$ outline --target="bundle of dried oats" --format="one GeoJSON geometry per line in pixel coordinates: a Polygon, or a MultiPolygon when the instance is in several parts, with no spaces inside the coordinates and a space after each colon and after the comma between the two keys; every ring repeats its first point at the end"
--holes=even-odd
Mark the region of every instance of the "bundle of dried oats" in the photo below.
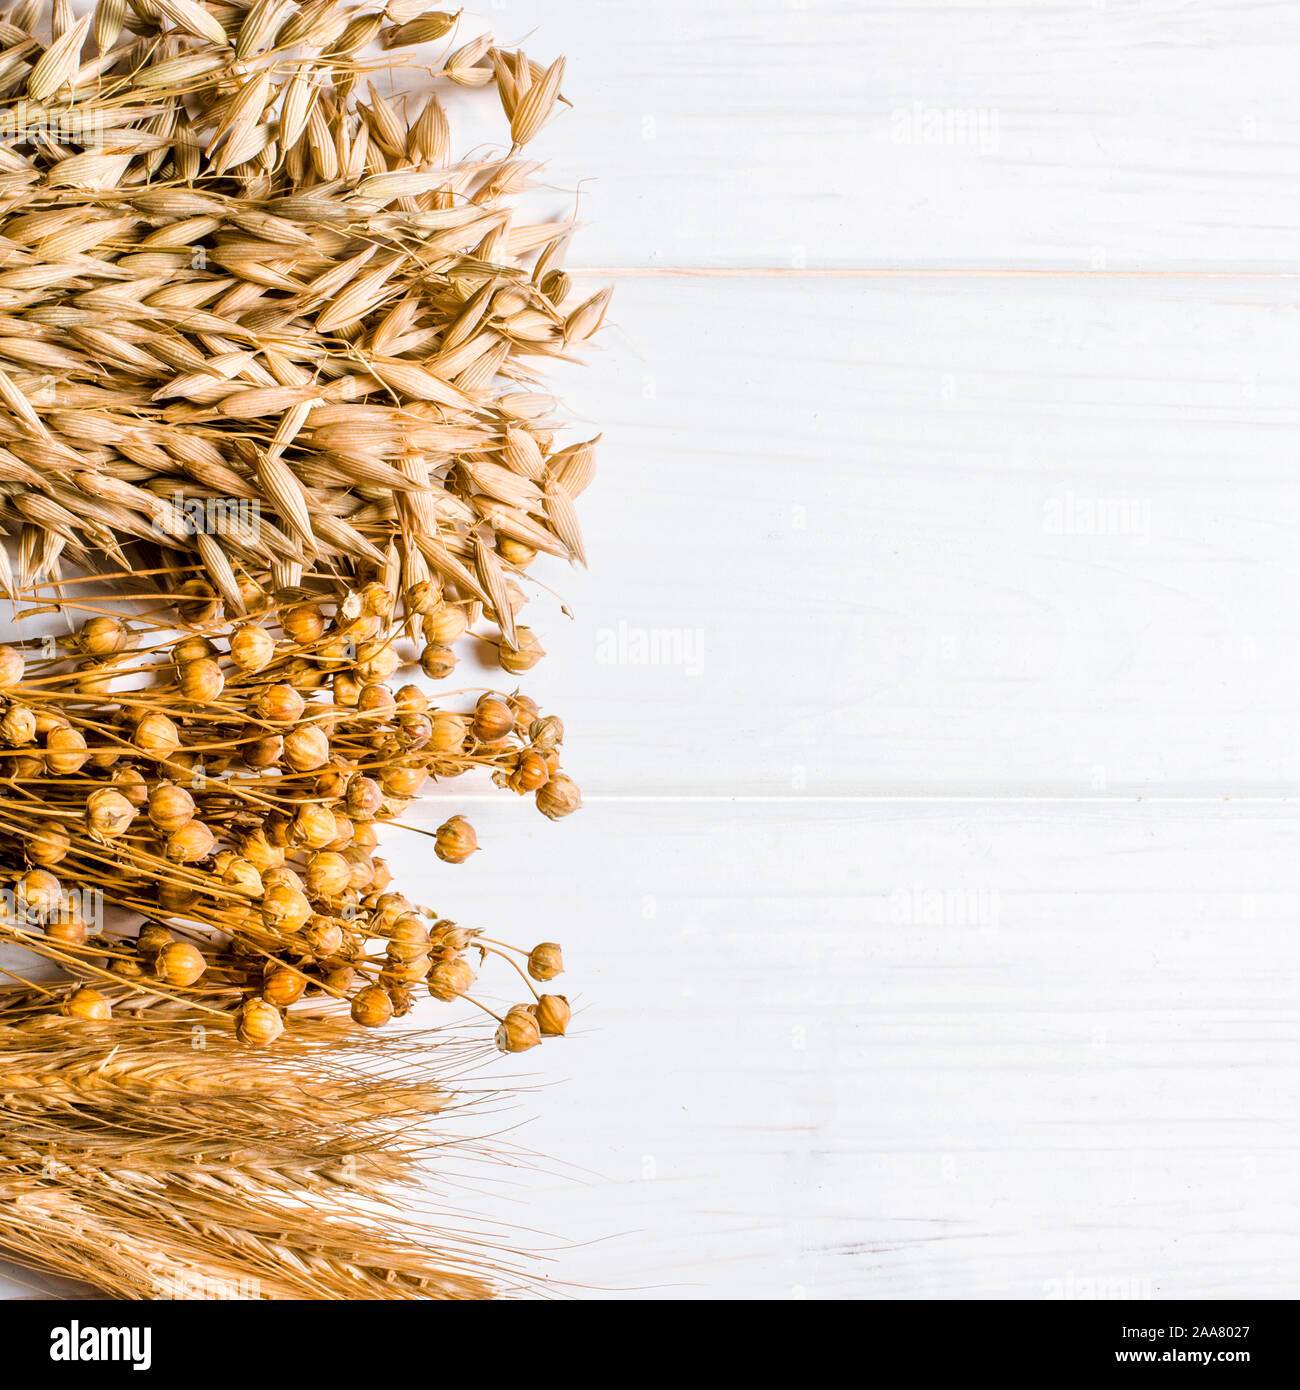
{"type": "Polygon", "coordinates": [[[554,400],[538,388],[537,371],[587,340],[603,320],[607,291],[578,303],[560,266],[568,224],[516,225],[510,202],[539,168],[521,153],[562,102],[562,58],[546,69],[481,37],[456,47],[456,17],[395,0],[381,11],[324,0],[203,3],[196,0],[103,0],[81,20],[60,0],[44,37],[48,6],[27,0],[0,27],[0,184],[0,522],[20,533],[24,582],[58,574],[59,563],[137,565],[161,548],[165,563],[199,563],[230,613],[241,613],[250,588],[284,590],[316,575],[329,582],[376,578],[401,595],[438,576],[496,621],[511,652],[520,593],[510,580],[539,552],[584,559],[574,500],[592,477],[594,440],[559,448],[554,400]],[[443,97],[457,88],[495,85],[510,128],[508,149],[455,163],[443,97]],[[421,102],[385,98],[372,78],[398,65],[433,88],[421,102]]]}

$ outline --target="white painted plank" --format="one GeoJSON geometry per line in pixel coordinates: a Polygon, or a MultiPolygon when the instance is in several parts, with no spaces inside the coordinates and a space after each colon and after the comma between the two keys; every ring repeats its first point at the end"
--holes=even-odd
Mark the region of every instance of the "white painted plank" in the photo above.
{"type": "Polygon", "coordinates": [[[590,221],[574,251],[592,265],[1022,266],[1294,269],[1300,221],[1300,90],[1293,79],[1300,42],[1300,10],[1259,0],[1138,0],[1134,3],[910,3],[906,0],[727,0],[707,6],[676,0],[649,6],[616,0],[596,6],[540,0],[503,0],[481,16],[505,43],[525,39],[542,59],[564,51],[570,59],[566,89],[576,106],[531,148],[553,161],[551,180],[569,191],[583,178],[582,214],[590,221]]]}
{"type": "Polygon", "coordinates": [[[582,500],[593,568],[589,576],[538,563],[575,609],[572,625],[541,604],[534,622],[551,654],[522,684],[570,722],[574,773],[589,791],[775,795],[804,787],[825,794],[1276,794],[1296,791],[1300,742],[1300,611],[1294,601],[1300,492],[1294,460],[1300,401],[1300,332],[1290,290],[1262,282],[940,282],[631,280],[619,285],[607,349],[592,368],[566,373],[570,403],[605,429],[599,479],[582,500]]]}
{"type": "Polygon", "coordinates": [[[520,933],[540,918],[563,938],[569,971],[561,983],[577,1005],[576,1035],[519,1059],[515,1069],[546,1084],[521,1107],[538,1118],[518,1138],[554,1162],[520,1178],[522,1206],[498,1208],[577,1244],[555,1253],[554,1278],[618,1297],[1051,1297],[1103,1280],[1113,1296],[1294,1296],[1300,1292],[1300,1256],[1289,1234],[1300,1217],[1292,1179],[1300,1130],[1292,1099],[1300,1051],[1295,1028],[1300,882],[1291,814],[1243,807],[844,808],[807,801],[779,807],[607,806],[523,840],[500,805],[480,816],[487,840],[510,844],[510,874],[478,857],[449,895],[474,904],[474,920],[520,933]],[[558,888],[566,864],[577,888],[558,888]]]}

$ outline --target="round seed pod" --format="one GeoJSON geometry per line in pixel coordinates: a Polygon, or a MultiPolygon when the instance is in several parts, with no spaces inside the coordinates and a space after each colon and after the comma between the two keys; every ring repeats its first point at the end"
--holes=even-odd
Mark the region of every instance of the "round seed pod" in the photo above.
{"type": "Polygon", "coordinates": [[[121,768],[113,775],[112,784],[136,810],[141,809],[147,804],[149,790],[147,781],[137,768],[127,766],[121,768]]]}
{"type": "Polygon", "coordinates": [[[504,738],[513,730],[515,717],[507,702],[498,696],[488,694],[481,697],[477,704],[472,721],[472,730],[476,738],[488,744],[504,738]]]}
{"type": "Polygon", "coordinates": [[[373,850],[379,843],[378,829],[371,823],[359,823],[354,828],[353,845],[358,849],[373,850]]]}
{"type": "Polygon", "coordinates": [[[250,613],[256,613],[262,611],[267,607],[268,599],[264,589],[253,579],[246,575],[240,575],[237,580],[237,588],[245,610],[250,613]]]}
{"type": "Polygon", "coordinates": [[[520,674],[533,668],[546,654],[535,634],[527,627],[520,626],[515,629],[516,640],[514,646],[507,645],[504,640],[498,646],[498,660],[502,668],[513,674],[520,674]]]}
{"type": "Polygon", "coordinates": [[[421,631],[426,643],[432,646],[443,648],[450,647],[467,631],[469,624],[468,615],[465,609],[457,605],[449,605],[423,616],[421,624],[421,631]]]}
{"type": "Polygon", "coordinates": [[[240,670],[251,673],[263,669],[274,659],[276,648],[275,641],[265,629],[255,624],[245,623],[236,628],[230,639],[230,658],[240,670]]]}
{"type": "Polygon", "coordinates": [[[148,960],[153,958],[173,943],[175,939],[170,931],[161,925],[151,923],[142,927],[137,935],[136,944],[137,951],[148,960]]]}
{"type": "Polygon", "coordinates": [[[78,693],[89,698],[105,698],[112,695],[115,673],[112,662],[84,662],[77,667],[75,675],[75,685],[78,693]]]}
{"type": "Polygon", "coordinates": [[[283,1034],[285,1026],[279,1010],[263,1000],[252,999],[245,1002],[236,1014],[236,1032],[240,1041],[248,1045],[264,1046],[274,1042],[283,1034]]]}
{"type": "Polygon", "coordinates": [[[314,918],[303,932],[304,941],[313,954],[319,958],[327,958],[337,955],[343,946],[343,932],[338,923],[328,918],[314,918]]]}
{"type": "MultiPolygon", "coordinates": [[[[197,769],[201,767],[201,760],[194,754],[186,750],[180,750],[167,759],[159,760],[157,770],[161,777],[178,781],[193,781],[197,769]]],[[[200,781],[207,775],[205,769],[200,781]]]]}
{"type": "Polygon", "coordinates": [[[15,886],[15,905],[21,915],[42,920],[46,919],[60,907],[62,899],[62,890],[60,882],[54,875],[43,869],[34,869],[19,877],[15,886]]]}
{"type": "Polygon", "coordinates": [[[300,718],[305,707],[303,697],[290,684],[278,683],[264,688],[259,694],[256,705],[257,714],[262,719],[272,723],[285,724],[293,723],[300,718]]]}
{"type": "Polygon", "coordinates": [[[110,973],[119,978],[126,980],[137,980],[143,977],[145,972],[139,961],[125,959],[115,959],[109,964],[108,969],[110,973]]]}
{"type": "Polygon", "coordinates": [[[0,646],[0,691],[10,690],[21,682],[25,671],[25,659],[21,651],[11,646],[0,646]]]}
{"type": "Polygon", "coordinates": [[[170,914],[182,914],[187,912],[197,904],[200,896],[197,891],[183,884],[175,883],[163,883],[157,887],[158,904],[161,911],[170,914]]]}
{"type": "Polygon", "coordinates": [[[525,794],[536,791],[548,781],[550,774],[546,759],[538,752],[528,751],[522,754],[516,767],[509,780],[512,789],[521,794],[525,794]]]}
{"type": "Polygon", "coordinates": [[[222,881],[234,891],[254,899],[261,897],[264,891],[264,883],[261,873],[250,860],[243,856],[233,855],[221,869],[222,881]]]}
{"type": "Polygon", "coordinates": [[[427,975],[427,985],[430,995],[445,1002],[452,1002],[458,997],[468,993],[474,982],[474,971],[462,956],[436,963],[427,975]]]}
{"type": "Polygon", "coordinates": [[[384,638],[361,643],[357,650],[356,673],[363,683],[376,683],[386,681],[398,668],[401,663],[401,658],[391,642],[384,638]]]}
{"type": "Polygon", "coordinates": [[[323,770],[316,779],[316,794],[324,801],[328,803],[340,801],[345,794],[350,774],[349,768],[339,762],[323,770]]]}
{"type": "Polygon", "coordinates": [[[78,946],[86,944],[88,934],[87,924],[80,914],[64,909],[44,928],[47,937],[64,945],[78,946]]]}
{"type": "Polygon", "coordinates": [[[340,965],[332,968],[325,973],[322,983],[330,993],[346,997],[354,988],[356,983],[356,973],[350,966],[340,965]]]}
{"type": "Polygon", "coordinates": [[[168,835],[182,828],[194,818],[196,811],[195,802],[187,790],[173,783],[164,781],[155,785],[148,793],[148,815],[151,823],[163,834],[168,835]]]}
{"type": "Polygon", "coordinates": [[[408,683],[399,688],[394,698],[398,713],[402,715],[422,715],[427,712],[429,705],[428,697],[418,685],[408,683]]]}
{"type": "Polygon", "coordinates": [[[64,1002],[63,1008],[66,1016],[84,1021],[105,1021],[111,1018],[111,1008],[106,997],[97,990],[87,987],[80,987],[72,992],[64,1002]]]}
{"type": "Polygon", "coordinates": [[[173,863],[195,863],[207,857],[216,846],[216,837],[206,824],[196,819],[190,821],[168,835],[165,847],[166,858],[173,863]]]}
{"type": "Polygon", "coordinates": [[[349,815],[360,820],[373,819],[380,809],[383,799],[383,788],[373,779],[367,776],[356,776],[349,781],[345,801],[345,805],[349,815]]]}
{"type": "Polygon", "coordinates": [[[132,644],[130,632],[125,623],[111,616],[95,616],[84,623],[75,639],[77,647],[88,656],[98,659],[114,656],[128,649],[132,644]]]}
{"type": "Polygon", "coordinates": [[[284,746],[284,757],[291,767],[298,771],[312,771],[327,764],[330,754],[329,740],[323,729],[316,725],[306,725],[295,728],[286,736],[284,746]]]}
{"type": "Polygon", "coordinates": [[[197,947],[187,942],[175,941],[161,950],[155,958],[154,969],[159,978],[168,984],[180,988],[189,987],[202,977],[207,967],[207,961],[197,947]]]}
{"type": "Polygon", "coordinates": [[[403,594],[403,603],[407,614],[425,615],[436,610],[442,604],[442,593],[440,579],[432,578],[415,583],[408,587],[403,594]]]}
{"type": "Polygon", "coordinates": [[[337,838],[338,831],[335,813],[327,806],[317,802],[307,802],[300,805],[291,823],[289,837],[292,842],[313,849],[323,849],[337,838]]]}
{"type": "Polygon", "coordinates": [[[268,929],[290,935],[298,931],[312,916],[311,904],[301,891],[287,884],[281,883],[268,887],[262,900],[261,914],[263,922],[268,929]]]}
{"type": "Polygon", "coordinates": [[[136,808],[122,792],[109,787],[102,787],[95,790],[87,799],[85,816],[88,829],[94,834],[105,839],[114,839],[125,833],[136,816],[136,808]]]}
{"type": "Polygon", "coordinates": [[[382,892],[392,883],[392,875],[385,860],[377,857],[373,857],[373,875],[370,887],[371,892],[382,892]]]}
{"type": "Polygon", "coordinates": [[[391,797],[407,798],[414,797],[428,778],[427,770],[420,766],[397,766],[389,769],[384,773],[382,781],[383,791],[391,797]]]}
{"type": "Polygon", "coordinates": [[[271,964],[268,969],[263,982],[262,995],[263,999],[278,1008],[286,1008],[299,1000],[307,988],[308,980],[298,971],[283,965],[271,964]]]}
{"type": "Polygon", "coordinates": [[[192,703],[205,705],[213,703],[219,699],[225,689],[225,679],[217,662],[209,657],[188,662],[179,669],[178,682],[182,696],[192,703]]]}
{"type": "Polygon", "coordinates": [[[200,635],[190,635],[180,640],[172,649],[172,660],[179,667],[191,662],[209,659],[216,655],[217,649],[209,639],[200,635]]]}
{"type": "Polygon", "coordinates": [[[308,603],[302,603],[290,607],[281,614],[281,626],[288,637],[299,646],[307,646],[315,642],[324,634],[326,626],[324,617],[318,605],[308,603]]]}
{"type": "Polygon", "coordinates": [[[522,736],[526,734],[532,723],[540,717],[540,706],[530,697],[517,692],[507,698],[507,702],[515,716],[515,731],[522,736]]]}
{"type": "Polygon", "coordinates": [[[154,760],[166,760],[180,747],[181,741],[179,730],[171,719],[160,712],[155,711],[146,714],[136,726],[132,739],[135,746],[147,757],[154,760]]]}
{"type": "Polygon", "coordinates": [[[355,825],[352,819],[344,814],[335,813],[335,837],[324,848],[340,853],[350,846],[355,834],[355,825]]]}
{"type": "Polygon", "coordinates": [[[549,982],[564,971],[561,947],[557,942],[543,942],[534,947],[528,958],[527,967],[528,973],[533,979],[543,982],[549,982]]]}
{"type": "Polygon", "coordinates": [[[496,1045],[500,1051],[508,1053],[522,1052],[540,1044],[541,1036],[538,1022],[525,1005],[515,1005],[507,1012],[496,1032],[495,1039],[496,1045]]]}
{"type": "Polygon", "coordinates": [[[263,875],[283,865],[285,860],[285,852],[282,847],[273,845],[263,829],[257,828],[245,834],[239,842],[241,852],[263,875]]]}
{"type": "Polygon", "coordinates": [[[565,996],[542,994],[532,1009],[539,1026],[539,1030],[542,1036],[564,1036],[571,1017],[571,1009],[565,996]]]}
{"type": "Polygon", "coordinates": [[[457,656],[451,649],[430,644],[424,647],[420,656],[421,671],[431,680],[441,680],[449,678],[454,671],[457,663],[457,656]]]}
{"type": "Polygon", "coordinates": [[[66,857],[70,847],[70,837],[59,821],[46,820],[39,823],[30,835],[27,841],[28,854],[34,862],[47,868],[56,865],[66,857]]]}
{"type": "Polygon", "coordinates": [[[430,943],[432,949],[446,953],[456,953],[467,949],[473,940],[473,934],[449,920],[442,919],[434,923],[430,931],[430,943]]]}
{"type": "Polygon", "coordinates": [[[60,714],[49,711],[37,710],[36,715],[36,729],[38,736],[45,737],[55,729],[66,729],[71,727],[69,720],[60,714]]]}
{"type": "Polygon", "coordinates": [[[536,793],[536,805],[541,812],[551,820],[557,820],[569,815],[582,807],[582,800],[579,788],[570,778],[563,774],[557,772],[536,793]]]}
{"type": "Polygon", "coordinates": [[[355,708],[363,683],[353,671],[340,671],[333,674],[331,685],[334,703],[345,708],[355,708]]]}
{"type": "Polygon", "coordinates": [[[405,895],[397,892],[385,892],[380,890],[373,904],[374,914],[370,925],[373,931],[384,936],[399,918],[412,913],[412,905],[405,895]]]}
{"type": "Polygon", "coordinates": [[[256,770],[262,770],[278,765],[285,749],[283,736],[276,734],[267,734],[253,739],[241,746],[240,755],[247,766],[256,770]]]}
{"type": "Polygon", "coordinates": [[[450,818],[439,827],[435,834],[435,855],[445,862],[456,864],[465,862],[479,847],[474,829],[465,817],[457,815],[450,818]]]}
{"type": "Polygon", "coordinates": [[[359,891],[369,888],[374,878],[374,866],[370,856],[365,850],[354,846],[350,846],[341,852],[349,866],[349,888],[359,891]]]}
{"type": "Polygon", "coordinates": [[[267,870],[263,877],[264,884],[267,889],[285,886],[289,887],[299,892],[303,892],[303,881],[296,870],[285,865],[267,870]]]}
{"type": "Polygon", "coordinates": [[[0,738],[9,745],[15,747],[26,745],[34,741],[37,731],[37,722],[34,713],[28,708],[18,705],[10,705],[0,717],[0,738]]]}
{"type": "Polygon", "coordinates": [[[375,581],[364,586],[360,592],[363,613],[383,619],[389,618],[394,611],[395,597],[382,583],[375,581]]]}
{"type": "Polygon", "coordinates": [[[425,920],[415,913],[404,913],[385,928],[384,934],[389,942],[402,946],[416,947],[422,950],[427,949],[429,938],[429,929],[425,920]]]}
{"type": "Polygon", "coordinates": [[[60,728],[50,732],[46,739],[46,750],[42,756],[43,771],[47,774],[70,775],[80,771],[89,757],[84,738],[78,731],[70,728],[60,728]]]}
{"type": "Polygon", "coordinates": [[[22,754],[6,759],[5,764],[6,770],[13,779],[23,781],[43,778],[47,772],[41,756],[22,754]]]}
{"type": "Polygon", "coordinates": [[[314,898],[332,898],[345,890],[350,884],[351,868],[342,854],[330,851],[319,851],[308,860],[305,877],[308,894],[314,898]]]}
{"type": "Polygon", "coordinates": [[[410,953],[400,949],[395,951],[390,948],[384,967],[379,977],[379,981],[391,995],[393,986],[400,985],[415,984],[425,980],[430,968],[430,960],[427,953],[417,952],[410,953]]]}
{"type": "Polygon", "coordinates": [[[432,733],[429,746],[437,752],[448,753],[460,752],[470,732],[470,721],[463,716],[437,710],[432,719],[432,733]]]}
{"type": "Polygon", "coordinates": [[[382,1027],[390,1021],[393,1015],[392,1002],[385,991],[378,985],[368,985],[359,990],[351,1001],[351,1016],[354,1022],[365,1027],[382,1027]]]}
{"type": "Polygon", "coordinates": [[[381,683],[373,683],[363,686],[359,692],[356,708],[359,715],[364,715],[376,720],[394,717],[397,708],[395,699],[389,687],[381,683]]]}
{"type": "Polygon", "coordinates": [[[287,682],[300,691],[318,689],[324,686],[328,678],[328,672],[321,667],[319,663],[302,658],[296,658],[288,662],[284,670],[287,682]]]}
{"type": "Polygon", "coordinates": [[[546,716],[532,722],[528,728],[528,736],[534,747],[541,751],[547,750],[558,746],[563,742],[564,728],[562,721],[557,716],[546,716]]]}
{"type": "Polygon", "coordinates": [[[428,715],[422,713],[401,715],[398,721],[403,743],[408,750],[414,751],[426,747],[431,741],[433,734],[433,723],[428,715]]]}

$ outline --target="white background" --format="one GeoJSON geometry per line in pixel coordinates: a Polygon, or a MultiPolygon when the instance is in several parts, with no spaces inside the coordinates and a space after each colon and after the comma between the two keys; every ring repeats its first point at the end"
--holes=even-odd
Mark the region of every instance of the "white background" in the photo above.
{"type": "Polygon", "coordinates": [[[588,806],[558,826],[500,793],[469,802],[454,784],[427,823],[468,803],[486,852],[450,871],[410,844],[391,856],[416,895],[493,935],[564,942],[576,1029],[516,1067],[540,1085],[513,1113],[537,1118],[509,1139],[536,1152],[488,1208],[552,1251],[556,1291],[599,1297],[1293,1296],[1299,1293],[1300,870],[1292,795],[1300,769],[1299,478],[1300,8],[1224,0],[971,4],[756,0],[502,3],[484,14],[499,37],[544,61],[567,52],[569,111],[539,139],[562,211],[583,179],[574,263],[618,288],[600,356],[562,378],[569,409],[604,432],[599,483],[583,498],[592,572],[545,570],[575,614],[542,604],[534,621],[552,655],[523,684],[568,726],[567,758],[588,806]],[[649,666],[618,659],[620,634],[678,642],[691,659],[649,666]]]}

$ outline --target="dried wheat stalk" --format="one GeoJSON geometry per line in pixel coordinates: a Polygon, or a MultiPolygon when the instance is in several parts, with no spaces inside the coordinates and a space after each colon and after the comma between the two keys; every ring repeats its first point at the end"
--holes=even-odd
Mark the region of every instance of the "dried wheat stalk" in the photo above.
{"type": "Polygon", "coordinates": [[[251,1053],[203,1016],[179,1006],[154,1006],[127,1027],[49,1017],[37,995],[11,990],[0,994],[0,1240],[6,1254],[31,1268],[92,1283],[119,1298],[407,1299],[477,1298],[528,1285],[510,1249],[489,1235],[472,1236],[429,1203],[428,1186],[437,1180],[437,1145],[427,1128],[453,1102],[446,1083],[430,1080],[430,1071],[457,1082],[473,1055],[441,1033],[392,1035],[358,1050],[353,1036],[326,1018],[307,1019],[275,1053],[251,1053]]]}

